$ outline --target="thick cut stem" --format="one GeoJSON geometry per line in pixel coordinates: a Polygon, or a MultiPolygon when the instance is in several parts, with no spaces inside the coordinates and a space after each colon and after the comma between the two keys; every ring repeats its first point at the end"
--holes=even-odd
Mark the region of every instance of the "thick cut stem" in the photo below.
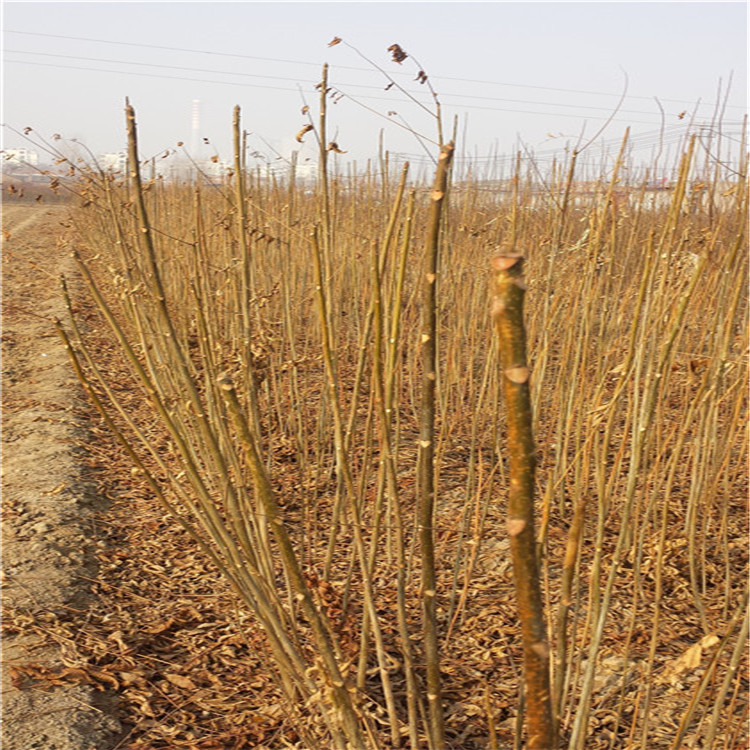
{"type": "Polygon", "coordinates": [[[418,459],[419,522],[422,559],[423,633],[427,671],[427,687],[430,729],[430,747],[439,750],[445,746],[442,710],[436,614],[436,584],[433,522],[435,495],[434,464],[435,450],[435,409],[437,366],[437,288],[438,256],[441,220],[450,164],[455,147],[451,142],[441,149],[431,200],[428,230],[421,330],[421,349],[423,372],[418,459]]]}
{"type": "Polygon", "coordinates": [[[526,704],[527,742],[528,750],[550,750],[557,746],[556,732],[550,688],[549,655],[535,542],[533,497],[535,462],[529,381],[530,374],[526,359],[526,336],[523,319],[523,303],[525,286],[522,275],[523,258],[514,254],[497,255],[493,260],[493,291],[492,314],[499,341],[504,397],[506,405],[508,441],[510,457],[510,483],[508,523],[517,601],[522,631],[526,704]]]}

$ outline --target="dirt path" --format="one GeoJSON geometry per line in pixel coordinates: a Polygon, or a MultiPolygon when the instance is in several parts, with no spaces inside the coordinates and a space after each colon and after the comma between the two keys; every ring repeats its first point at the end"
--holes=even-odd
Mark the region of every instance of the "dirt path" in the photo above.
{"type": "Polygon", "coordinates": [[[3,750],[108,750],[120,728],[111,715],[106,696],[86,686],[38,684],[13,668],[30,664],[74,667],[66,659],[65,641],[59,641],[59,647],[37,646],[37,638],[24,630],[31,622],[68,623],[73,638],[76,620],[84,616],[89,581],[93,571],[90,515],[101,503],[83,477],[79,447],[86,442],[86,409],[64,351],[50,320],[65,316],[57,279],[62,272],[71,275],[71,261],[56,243],[67,208],[32,205],[3,207],[3,322],[2,326],[3,388],[2,484],[3,494],[3,649],[2,689],[3,705],[2,742],[3,750]],[[22,680],[25,689],[16,689],[22,680]]]}

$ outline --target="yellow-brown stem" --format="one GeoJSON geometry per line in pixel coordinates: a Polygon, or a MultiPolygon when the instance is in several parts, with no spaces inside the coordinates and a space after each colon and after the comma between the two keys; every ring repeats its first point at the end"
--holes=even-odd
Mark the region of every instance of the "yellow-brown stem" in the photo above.
{"type": "Polygon", "coordinates": [[[529,383],[530,373],[526,358],[526,336],[523,318],[523,304],[525,289],[522,272],[523,257],[509,253],[493,258],[493,289],[492,314],[499,342],[503,388],[506,410],[508,447],[510,456],[510,486],[507,527],[509,532],[517,602],[522,631],[526,703],[527,747],[531,750],[550,750],[557,746],[556,732],[550,687],[548,646],[535,541],[533,496],[535,464],[535,449],[532,431],[532,414],[529,383]]]}

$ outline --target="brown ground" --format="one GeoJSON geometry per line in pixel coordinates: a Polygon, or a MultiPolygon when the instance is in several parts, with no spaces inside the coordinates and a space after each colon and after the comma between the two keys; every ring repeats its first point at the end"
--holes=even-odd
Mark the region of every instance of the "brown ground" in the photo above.
{"type": "Polygon", "coordinates": [[[4,615],[2,687],[3,697],[2,747],[6,750],[104,750],[111,746],[120,726],[107,707],[106,694],[89,686],[36,681],[18,671],[30,663],[58,670],[70,665],[64,643],[39,637],[41,628],[57,629],[62,622],[74,620],[88,604],[88,578],[95,572],[90,518],[102,501],[84,479],[78,453],[88,437],[84,428],[88,408],[81,399],[66,354],[52,324],[53,317],[65,317],[57,275],[70,272],[70,261],[56,243],[67,208],[34,203],[4,206],[3,217],[3,429],[2,446],[4,615]]]}

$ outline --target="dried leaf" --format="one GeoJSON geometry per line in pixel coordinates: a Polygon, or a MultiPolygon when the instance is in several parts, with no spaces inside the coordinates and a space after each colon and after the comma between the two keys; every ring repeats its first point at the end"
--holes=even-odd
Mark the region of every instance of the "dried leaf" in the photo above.
{"type": "Polygon", "coordinates": [[[397,44],[394,44],[388,47],[388,51],[392,54],[392,60],[400,65],[408,56],[406,52],[397,44]]]}
{"type": "Polygon", "coordinates": [[[119,630],[112,632],[108,637],[108,640],[114,641],[119,646],[120,652],[124,654],[130,652],[132,649],[125,642],[123,638],[123,633],[119,630]]]}
{"type": "Polygon", "coordinates": [[[113,675],[108,672],[104,671],[89,669],[90,676],[99,682],[108,685],[113,690],[118,691],[120,686],[118,680],[113,675]]]}
{"type": "Polygon", "coordinates": [[[169,682],[181,688],[189,690],[196,690],[197,686],[187,677],[174,673],[165,673],[164,676],[169,682]]]}
{"type": "Polygon", "coordinates": [[[61,493],[66,486],[64,482],[58,485],[51,490],[43,492],[42,494],[47,495],[56,495],[61,493]]]}
{"type": "Polygon", "coordinates": [[[175,618],[171,617],[166,620],[155,625],[148,627],[145,632],[153,634],[159,634],[164,632],[168,630],[173,627],[176,623],[175,618]]]}
{"type": "Polygon", "coordinates": [[[143,675],[139,673],[135,672],[128,672],[122,671],[118,673],[123,685],[128,686],[135,684],[143,680],[143,675]]]}
{"type": "Polygon", "coordinates": [[[700,665],[705,651],[711,648],[719,642],[719,638],[714,634],[709,634],[685,650],[682,654],[665,665],[665,673],[664,678],[674,685],[679,680],[681,676],[698,668],[700,665]]]}
{"type": "Polygon", "coordinates": [[[314,129],[311,124],[307,124],[296,134],[295,139],[298,143],[303,143],[303,136],[307,133],[314,129]]]}

